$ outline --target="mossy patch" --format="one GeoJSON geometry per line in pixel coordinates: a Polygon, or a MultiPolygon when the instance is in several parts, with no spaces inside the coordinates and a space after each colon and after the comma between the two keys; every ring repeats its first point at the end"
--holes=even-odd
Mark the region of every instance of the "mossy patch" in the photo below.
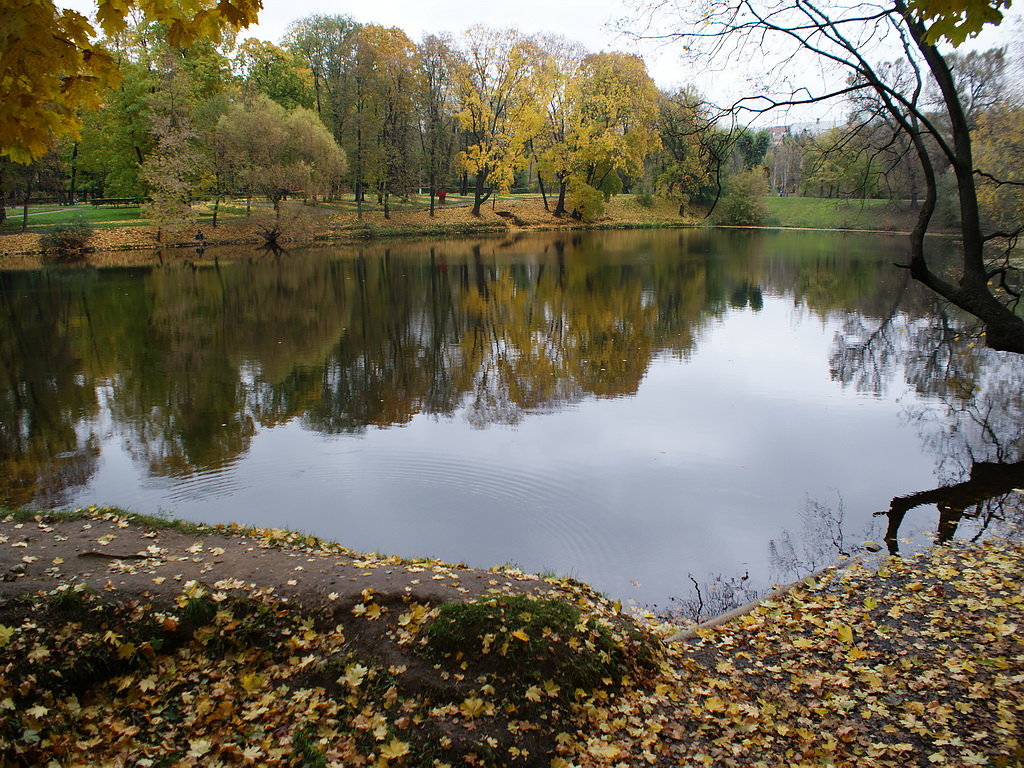
{"type": "Polygon", "coordinates": [[[564,600],[523,595],[503,595],[468,603],[450,603],[439,607],[438,615],[425,631],[428,652],[466,664],[476,672],[495,673],[499,679],[527,685],[540,683],[569,695],[578,690],[585,691],[620,680],[625,675],[635,675],[653,667],[658,653],[650,640],[630,631],[625,624],[618,626],[605,617],[589,614],[564,600]]]}

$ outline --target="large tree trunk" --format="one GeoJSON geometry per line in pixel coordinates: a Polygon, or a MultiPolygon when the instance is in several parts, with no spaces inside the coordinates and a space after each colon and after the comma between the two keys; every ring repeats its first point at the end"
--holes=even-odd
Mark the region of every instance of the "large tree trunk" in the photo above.
{"type": "Polygon", "coordinates": [[[550,212],[548,201],[544,186],[541,172],[538,169],[537,176],[538,184],[540,192],[542,196],[544,206],[546,211],[550,212]]]}
{"type": "Polygon", "coordinates": [[[568,181],[561,173],[558,178],[559,188],[558,200],[553,214],[560,217],[566,215],[565,201],[568,181]]]}
{"type": "Polygon", "coordinates": [[[429,213],[429,217],[435,217],[435,205],[436,183],[436,176],[432,171],[428,175],[429,194],[430,198],[429,213]]]}
{"type": "Polygon", "coordinates": [[[945,60],[934,45],[926,42],[926,32],[923,25],[907,17],[907,25],[942,95],[948,115],[953,143],[952,165],[959,194],[961,220],[960,224],[962,257],[959,281],[955,285],[931,271],[925,252],[925,237],[937,200],[937,180],[925,145],[919,133],[910,131],[925,176],[926,194],[911,239],[911,257],[910,270],[913,277],[958,307],[975,316],[984,324],[987,346],[997,350],[1024,353],[1024,320],[996,297],[988,283],[1000,274],[1000,270],[989,271],[985,262],[985,239],[982,233],[976,186],[969,124],[963,109],[953,76],[945,60]]]}
{"type": "Polygon", "coordinates": [[[479,217],[482,204],[487,201],[491,194],[491,190],[485,191],[486,180],[488,175],[487,171],[482,171],[477,174],[474,190],[474,204],[472,210],[472,215],[479,217]]]}
{"type": "Polygon", "coordinates": [[[36,173],[32,173],[27,177],[23,201],[22,232],[27,231],[28,212],[30,199],[32,194],[34,177],[36,173]]]}
{"type": "Polygon", "coordinates": [[[79,143],[75,142],[72,153],[71,160],[70,176],[68,196],[70,204],[75,205],[77,198],[77,159],[79,151],[79,143]]]}

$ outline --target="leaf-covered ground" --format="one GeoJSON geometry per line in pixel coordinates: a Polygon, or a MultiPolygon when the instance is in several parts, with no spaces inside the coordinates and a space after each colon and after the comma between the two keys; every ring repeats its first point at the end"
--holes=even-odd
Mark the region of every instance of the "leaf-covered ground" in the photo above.
{"type": "Polygon", "coordinates": [[[888,559],[876,570],[854,564],[731,623],[703,632],[696,644],[671,646],[654,691],[633,691],[605,709],[589,710],[591,726],[602,738],[590,740],[578,765],[799,766],[1021,766],[1024,756],[1024,547],[1003,542],[939,547],[908,560],[888,559]]]}
{"type": "Polygon", "coordinates": [[[685,644],[662,642],[679,627],[624,616],[584,585],[467,569],[442,563],[367,556],[290,532],[162,526],[115,510],[88,510],[66,517],[7,515],[0,528],[0,766],[265,766],[752,766],[1021,766],[1024,713],[1024,549],[999,542],[938,548],[912,560],[886,560],[877,572],[854,564],[685,644]]]}
{"type": "MultiPolygon", "coordinates": [[[[651,208],[640,205],[633,195],[619,195],[612,199],[599,221],[585,224],[569,217],[555,217],[545,209],[541,200],[533,196],[504,197],[485,206],[477,218],[470,213],[471,198],[449,198],[449,205],[437,206],[434,217],[422,206],[414,210],[395,210],[387,220],[380,211],[368,211],[360,221],[353,210],[327,206],[312,208],[296,204],[285,208],[289,213],[282,217],[280,243],[287,248],[326,241],[361,242],[367,239],[411,236],[438,237],[536,229],[679,226],[699,224],[700,217],[680,218],[676,204],[660,199],[651,208]]],[[[262,232],[275,223],[272,215],[265,211],[254,213],[252,217],[223,219],[216,229],[205,222],[182,225],[158,237],[158,230],[140,219],[132,226],[97,228],[87,243],[92,252],[84,255],[80,263],[98,267],[160,263],[154,254],[158,248],[167,249],[164,259],[188,259],[195,263],[212,262],[217,253],[211,246],[225,245],[258,246],[265,242],[262,232]],[[203,245],[211,251],[197,254],[195,236],[197,228],[204,233],[203,245]]],[[[38,269],[46,263],[41,252],[38,231],[0,233],[0,269],[38,269]]]]}

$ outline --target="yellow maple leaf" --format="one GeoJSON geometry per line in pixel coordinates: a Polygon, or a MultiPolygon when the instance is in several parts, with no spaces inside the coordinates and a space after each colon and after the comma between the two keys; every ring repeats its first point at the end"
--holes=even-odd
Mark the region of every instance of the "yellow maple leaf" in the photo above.
{"type": "Polygon", "coordinates": [[[392,740],[382,747],[380,751],[381,756],[388,760],[399,758],[409,753],[410,749],[409,743],[400,740],[396,738],[392,738],[392,740]]]}
{"type": "Polygon", "coordinates": [[[254,672],[250,672],[241,676],[240,683],[243,689],[247,692],[252,693],[263,687],[265,680],[265,676],[254,672]]]}
{"type": "Polygon", "coordinates": [[[704,703],[704,708],[710,712],[721,712],[725,710],[726,704],[723,700],[715,696],[711,696],[706,699],[704,703]]]}
{"type": "Polygon", "coordinates": [[[539,702],[542,698],[542,694],[541,690],[538,686],[534,685],[529,687],[525,693],[525,697],[529,700],[535,702],[539,702]]]}
{"type": "Polygon", "coordinates": [[[343,682],[353,688],[359,687],[368,671],[367,668],[357,663],[347,665],[343,676],[338,681],[339,683],[343,682]]]}
{"type": "Polygon", "coordinates": [[[530,639],[528,635],[525,631],[521,630],[517,630],[513,632],[512,631],[511,636],[521,641],[526,642],[530,639]]]}
{"type": "Polygon", "coordinates": [[[462,714],[467,717],[474,718],[479,716],[485,713],[487,708],[486,702],[479,698],[475,697],[468,697],[460,705],[459,709],[462,714]]]}
{"type": "Polygon", "coordinates": [[[8,644],[15,633],[16,629],[4,625],[0,625],[0,647],[4,647],[8,644]]]}
{"type": "Polygon", "coordinates": [[[599,742],[593,742],[588,745],[587,751],[593,756],[608,759],[613,759],[619,756],[621,750],[616,745],[599,742]]]}

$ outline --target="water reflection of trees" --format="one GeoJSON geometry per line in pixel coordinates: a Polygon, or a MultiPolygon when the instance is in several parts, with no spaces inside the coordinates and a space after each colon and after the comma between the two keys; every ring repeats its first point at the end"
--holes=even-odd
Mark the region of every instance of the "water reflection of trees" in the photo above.
{"type": "Polygon", "coordinates": [[[349,433],[406,423],[418,414],[448,418],[460,413],[476,426],[516,423],[528,414],[552,410],[593,397],[617,397],[635,394],[655,355],[689,355],[707,322],[735,309],[761,310],[765,295],[792,294],[795,303],[821,315],[914,316],[934,310],[910,292],[894,294],[888,261],[826,253],[814,238],[797,238],[778,249],[748,235],[684,231],[516,238],[468,243],[407,244],[343,253],[309,253],[257,258],[246,264],[167,260],[161,268],[3,275],[0,350],[0,461],[5,479],[0,496],[20,504],[87,479],[95,469],[100,443],[98,422],[109,418],[113,434],[152,475],[181,475],[230,463],[246,452],[257,429],[295,421],[324,433],[349,433]]]}
{"type": "Polygon", "coordinates": [[[936,470],[942,484],[934,488],[894,496],[887,510],[875,514],[889,517],[885,538],[890,552],[898,552],[900,527],[909,509],[934,504],[939,511],[936,540],[949,541],[965,517],[975,522],[976,536],[1000,524],[1020,524],[1024,519],[1019,488],[1024,487],[1024,391],[1024,356],[993,351],[979,343],[977,331],[934,297],[924,297],[930,306],[920,315],[907,314],[894,303],[890,310],[872,317],[863,315],[849,318],[836,338],[831,359],[834,378],[865,392],[882,393],[901,373],[904,383],[921,397],[904,411],[904,418],[915,426],[926,449],[936,457],[936,470]]]}
{"type": "Polygon", "coordinates": [[[82,317],[72,283],[51,273],[40,273],[18,279],[0,273],[0,498],[15,504],[25,504],[37,497],[44,503],[56,501],[59,489],[84,482],[96,469],[99,447],[92,423],[98,408],[97,397],[91,382],[78,373],[83,351],[76,342],[77,326],[91,318],[82,317]]]}

